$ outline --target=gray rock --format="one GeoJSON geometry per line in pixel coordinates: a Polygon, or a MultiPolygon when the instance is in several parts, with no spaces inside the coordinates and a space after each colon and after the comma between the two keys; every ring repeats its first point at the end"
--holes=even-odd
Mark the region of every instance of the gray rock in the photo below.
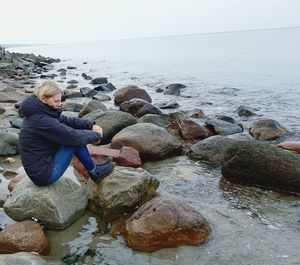
{"type": "Polygon", "coordinates": [[[10,254],[4,254],[0,255],[0,264],[3,265],[47,265],[48,263],[38,255],[32,253],[22,252],[18,252],[20,253],[10,254]]]}
{"type": "Polygon", "coordinates": [[[156,125],[160,127],[164,127],[169,124],[169,120],[167,116],[166,115],[150,114],[146,114],[140,118],[140,121],[146,123],[151,123],[156,125]]]}
{"type": "Polygon", "coordinates": [[[239,133],[241,134],[237,134],[226,136],[222,136],[218,135],[212,136],[201,141],[191,146],[190,151],[188,154],[191,157],[195,159],[212,162],[221,162],[227,149],[233,144],[238,141],[246,141],[251,139],[251,136],[248,135],[243,133],[239,133]]]}
{"type": "Polygon", "coordinates": [[[271,119],[259,119],[255,121],[250,125],[249,132],[255,139],[260,140],[266,140],[275,139],[287,133],[288,131],[286,128],[281,125],[276,121],[271,119]]]}
{"type": "Polygon", "coordinates": [[[80,217],[85,211],[87,204],[87,197],[80,186],[70,179],[63,177],[55,183],[49,186],[41,187],[37,186],[27,178],[25,178],[18,183],[12,192],[10,196],[4,205],[4,210],[7,215],[16,221],[21,221],[34,217],[43,222],[48,229],[64,229],[80,217]]]}
{"type": "Polygon", "coordinates": [[[111,97],[108,95],[101,93],[99,93],[95,95],[91,98],[98,100],[99,101],[107,101],[111,100],[111,97]]]}
{"type": "Polygon", "coordinates": [[[92,97],[96,95],[97,93],[98,95],[98,91],[95,90],[88,87],[82,87],[81,86],[80,91],[83,97],[92,97]]]}
{"type": "Polygon", "coordinates": [[[78,84],[78,81],[76,80],[70,80],[66,83],[73,84],[78,84]]]}
{"type": "Polygon", "coordinates": [[[103,215],[106,217],[110,217],[119,215],[123,213],[133,211],[136,206],[140,205],[154,196],[159,185],[159,181],[152,177],[150,173],[141,168],[118,167],[115,168],[113,173],[107,177],[97,185],[89,181],[87,187],[87,193],[89,200],[89,209],[93,212],[103,215]]]}
{"type": "Polygon", "coordinates": [[[105,144],[109,143],[115,134],[116,134],[124,128],[136,123],[137,123],[137,119],[130,114],[125,112],[117,111],[106,111],[104,112],[100,110],[96,110],[82,117],[93,121],[98,125],[102,127],[103,129],[103,137],[101,140],[101,144],[105,144]]]}
{"type": "Polygon", "coordinates": [[[280,191],[300,193],[300,155],[286,151],[274,146],[256,141],[238,142],[232,145],[226,152],[222,165],[222,174],[226,179],[235,183],[268,188],[280,191]]]}
{"type": "Polygon", "coordinates": [[[66,102],[64,102],[62,106],[62,110],[67,111],[79,112],[84,108],[84,104],[70,101],[66,102]]]}
{"type": "Polygon", "coordinates": [[[105,84],[103,84],[93,88],[95,89],[93,90],[104,92],[111,92],[115,90],[116,90],[116,88],[113,84],[109,83],[105,84]]]}
{"type": "Polygon", "coordinates": [[[255,113],[251,110],[245,106],[244,105],[240,105],[242,106],[239,106],[237,110],[236,110],[239,116],[244,117],[249,117],[257,115],[256,113],[255,113]]]}
{"type": "Polygon", "coordinates": [[[120,106],[120,110],[123,111],[130,113],[134,116],[137,117],[142,117],[143,115],[150,114],[157,114],[161,115],[162,113],[159,109],[150,103],[144,100],[137,98],[133,98],[133,99],[123,102],[120,106]]]}
{"type": "Polygon", "coordinates": [[[89,102],[86,106],[85,104],[84,108],[80,111],[79,116],[80,117],[82,117],[87,114],[93,111],[97,110],[106,111],[107,109],[107,108],[104,104],[97,100],[94,100],[94,99],[90,101],[89,102]]]}
{"type": "Polygon", "coordinates": [[[174,84],[171,84],[166,87],[164,93],[162,94],[168,95],[172,95],[179,96],[181,92],[181,89],[186,87],[186,85],[181,84],[177,84],[178,83],[174,84]]]}
{"type": "Polygon", "coordinates": [[[96,78],[92,79],[90,83],[94,85],[104,84],[108,83],[108,81],[106,77],[98,77],[100,78],[96,78]]]}
{"type": "Polygon", "coordinates": [[[0,155],[14,155],[19,153],[18,148],[19,139],[18,135],[14,133],[4,132],[0,132],[0,155]]]}
{"type": "Polygon", "coordinates": [[[153,124],[149,123],[139,123],[128,127],[124,129],[114,136],[111,144],[113,148],[119,149],[123,146],[129,146],[134,148],[138,151],[140,155],[143,160],[157,160],[176,155],[181,153],[182,149],[182,145],[175,137],[170,134],[164,129],[153,124]]]}
{"type": "Polygon", "coordinates": [[[243,132],[243,129],[238,125],[233,123],[218,119],[209,119],[205,120],[205,123],[209,129],[217,134],[222,135],[229,135],[243,132]]]}
{"type": "Polygon", "coordinates": [[[66,88],[67,89],[73,89],[77,88],[77,85],[75,84],[69,84],[71,85],[67,85],[66,88]]]}
{"type": "Polygon", "coordinates": [[[167,102],[163,102],[155,105],[157,106],[157,107],[161,109],[171,109],[178,108],[179,106],[179,104],[177,102],[173,101],[165,101],[167,102]]]}

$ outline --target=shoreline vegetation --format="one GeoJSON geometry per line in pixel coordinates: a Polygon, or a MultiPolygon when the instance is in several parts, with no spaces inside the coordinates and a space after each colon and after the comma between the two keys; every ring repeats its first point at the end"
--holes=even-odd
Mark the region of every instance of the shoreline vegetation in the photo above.
{"type": "MultiPolygon", "coordinates": [[[[213,221],[188,204],[172,197],[167,197],[157,192],[161,181],[142,167],[145,162],[160,161],[172,157],[183,156],[190,160],[214,165],[219,169],[223,177],[220,181],[220,188],[226,189],[227,183],[244,187],[252,186],[294,196],[298,200],[300,193],[300,141],[295,140],[291,131],[274,120],[261,117],[252,109],[241,105],[237,111],[240,118],[253,119],[248,129],[243,123],[227,116],[206,117],[201,109],[194,109],[184,112],[178,110],[178,103],[174,101],[167,101],[157,105],[146,90],[132,84],[119,89],[106,78],[78,72],[76,66],[71,65],[58,69],[54,66],[61,60],[32,54],[10,53],[0,46],[0,154],[2,163],[0,169],[0,205],[6,215],[15,221],[0,224],[0,263],[5,261],[12,265],[15,258],[21,259],[28,264],[45,264],[47,258],[30,253],[35,252],[51,258],[51,245],[56,244],[47,237],[48,233],[58,233],[70,227],[86,213],[104,221],[106,233],[122,237],[126,245],[134,250],[151,253],[164,248],[175,248],[181,246],[207,244],[213,240],[214,228],[213,221]],[[103,128],[104,136],[100,146],[88,146],[93,158],[96,162],[100,162],[108,156],[112,156],[117,165],[113,174],[97,185],[90,181],[80,162],[74,158],[73,164],[62,179],[55,184],[47,187],[37,187],[28,178],[21,167],[15,170],[5,169],[6,165],[20,165],[18,154],[18,133],[24,118],[18,110],[21,101],[32,93],[35,85],[46,79],[53,79],[59,83],[66,82],[64,94],[63,114],[90,119],[103,128]],[[69,71],[75,72],[91,84],[87,87],[78,87],[78,81],[74,79],[67,80],[69,71]],[[113,101],[115,109],[107,109],[106,103],[113,101]],[[164,113],[165,109],[172,110],[164,113]]],[[[91,249],[82,238],[83,252],[70,253],[59,260],[51,260],[48,264],[87,264],[87,259],[92,263],[98,248],[91,249]]],[[[186,84],[175,83],[166,85],[164,89],[157,89],[156,93],[180,97],[182,89],[186,89],[186,84]]]]}

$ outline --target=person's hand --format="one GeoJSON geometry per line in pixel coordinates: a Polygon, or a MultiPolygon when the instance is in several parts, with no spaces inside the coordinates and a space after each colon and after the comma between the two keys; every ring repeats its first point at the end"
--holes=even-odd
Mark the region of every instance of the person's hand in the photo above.
{"type": "MultiPolygon", "coordinates": [[[[93,125],[92,130],[99,133],[101,136],[102,138],[103,134],[103,130],[100,126],[96,125],[93,125]]],[[[99,140],[94,143],[97,145],[99,145],[101,140],[99,140]]]]}
{"type": "Polygon", "coordinates": [[[100,126],[96,125],[93,125],[92,130],[101,134],[101,138],[103,135],[103,130],[100,126]]]}

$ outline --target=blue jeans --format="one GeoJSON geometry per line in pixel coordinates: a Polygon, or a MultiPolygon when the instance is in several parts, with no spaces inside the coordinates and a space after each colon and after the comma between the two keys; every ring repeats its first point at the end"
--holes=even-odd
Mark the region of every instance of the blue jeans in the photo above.
{"type": "Polygon", "coordinates": [[[53,171],[47,184],[49,185],[53,183],[59,179],[62,176],[69,166],[71,162],[73,155],[75,155],[78,159],[85,167],[88,171],[90,171],[94,169],[95,165],[86,146],[75,147],[67,146],[61,146],[61,147],[56,153],[54,158],[54,162],[53,171]]]}

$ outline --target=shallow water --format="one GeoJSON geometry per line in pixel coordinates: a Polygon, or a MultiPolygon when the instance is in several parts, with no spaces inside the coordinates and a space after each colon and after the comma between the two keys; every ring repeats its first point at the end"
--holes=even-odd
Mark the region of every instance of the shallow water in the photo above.
{"type": "MultiPolygon", "coordinates": [[[[254,118],[239,118],[235,111],[241,104],[251,107],[262,117],[275,119],[290,130],[289,139],[299,139],[300,133],[299,111],[300,95],[300,81],[299,77],[300,61],[299,45],[300,41],[300,28],[293,29],[196,35],[161,38],[101,42],[95,43],[18,48],[14,51],[31,52],[63,59],[61,63],[55,65],[55,70],[70,65],[77,66],[77,70],[70,70],[64,84],[71,79],[79,80],[79,86],[86,86],[89,82],[82,79],[81,73],[84,72],[94,77],[105,76],[118,88],[132,84],[145,88],[151,96],[154,104],[170,99],[178,101],[181,111],[200,107],[207,116],[224,114],[235,118],[247,128],[254,118]],[[173,82],[187,84],[187,88],[182,90],[182,97],[166,96],[155,92],[155,88],[164,87],[173,82]]],[[[53,231],[47,232],[52,242],[52,258],[66,258],[72,264],[165,264],[177,264],[300,264],[300,197],[287,196],[274,192],[232,184],[221,179],[220,165],[198,162],[182,156],[153,163],[147,163],[142,166],[161,181],[158,192],[162,195],[172,196],[189,204],[202,213],[212,226],[213,232],[211,239],[205,245],[161,250],[151,254],[133,251],[126,247],[121,237],[114,238],[107,233],[108,229],[100,219],[88,213],[69,228],[59,232],[53,231]],[[76,260],[77,255],[82,255],[85,251],[86,255],[76,260]]],[[[110,102],[104,102],[108,107],[117,108],[110,102]]],[[[4,217],[0,212],[0,224],[4,217]]]]}

